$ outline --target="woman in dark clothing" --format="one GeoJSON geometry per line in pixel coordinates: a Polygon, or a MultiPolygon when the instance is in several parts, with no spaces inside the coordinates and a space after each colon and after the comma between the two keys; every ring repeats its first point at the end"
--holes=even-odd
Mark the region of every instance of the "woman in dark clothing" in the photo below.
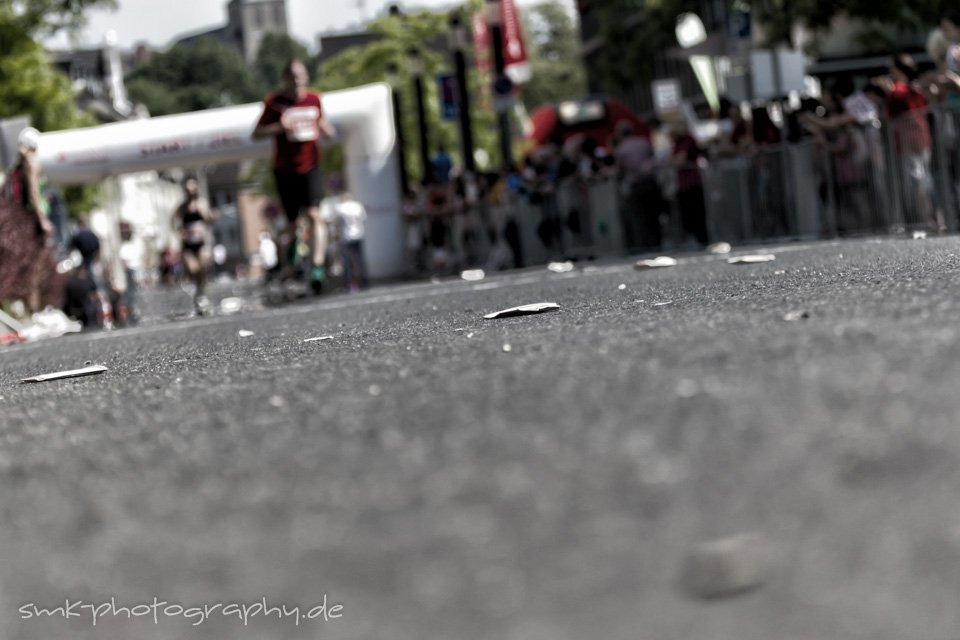
{"type": "Polygon", "coordinates": [[[677,171],[677,184],[676,199],[684,231],[695,238],[700,245],[706,246],[709,240],[707,228],[703,181],[698,161],[703,155],[703,151],[689,131],[684,128],[673,132],[674,149],[673,154],[673,163],[677,171]]]}

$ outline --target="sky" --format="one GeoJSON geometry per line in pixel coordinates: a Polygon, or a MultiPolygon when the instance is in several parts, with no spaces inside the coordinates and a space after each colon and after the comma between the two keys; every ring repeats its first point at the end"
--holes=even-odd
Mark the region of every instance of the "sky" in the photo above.
{"type": "MultiPolygon", "coordinates": [[[[114,11],[90,11],[87,27],[72,42],[77,46],[96,46],[102,43],[106,33],[111,30],[116,32],[118,44],[125,49],[143,40],[161,49],[178,36],[220,26],[226,23],[226,7],[228,0],[138,0],[118,0],[118,9],[114,11]],[[190,11],[183,11],[189,5],[190,11]]],[[[288,21],[292,35],[314,49],[317,33],[350,27],[381,14],[389,4],[395,1],[406,9],[425,8],[444,8],[461,3],[456,0],[287,0],[288,21]]],[[[51,47],[63,49],[72,43],[64,34],[46,43],[51,47]]],[[[558,0],[572,11],[575,0],[558,0]]],[[[519,0],[519,5],[532,4],[538,0],[519,0]]]]}

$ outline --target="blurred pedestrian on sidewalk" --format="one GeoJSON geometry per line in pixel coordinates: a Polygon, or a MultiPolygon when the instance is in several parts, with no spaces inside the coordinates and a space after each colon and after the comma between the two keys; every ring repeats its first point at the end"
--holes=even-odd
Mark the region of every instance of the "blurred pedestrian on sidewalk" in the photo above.
{"type": "Polygon", "coordinates": [[[622,121],[616,125],[614,157],[616,161],[624,239],[628,251],[659,249],[662,242],[660,215],[668,210],[655,171],[656,166],[653,147],[648,139],[635,134],[633,124],[628,121],[622,121]]]}
{"type": "Polygon", "coordinates": [[[703,151],[684,123],[678,123],[672,131],[672,135],[674,143],[673,164],[676,170],[676,196],[682,227],[685,233],[693,236],[702,247],[706,246],[709,240],[707,228],[705,197],[700,163],[704,156],[703,151]]]}
{"type": "Polygon", "coordinates": [[[331,181],[339,193],[324,200],[324,207],[330,210],[323,212],[323,218],[332,221],[338,232],[340,253],[344,269],[344,279],[349,292],[355,292],[368,288],[369,284],[364,249],[364,244],[367,213],[363,205],[348,191],[343,189],[343,183],[331,181]]]}
{"type": "Polygon", "coordinates": [[[900,166],[903,191],[903,202],[906,208],[914,214],[913,223],[924,223],[933,231],[943,232],[947,229],[941,211],[935,210],[933,180],[931,175],[932,139],[928,121],[929,103],[914,84],[919,78],[919,72],[911,57],[904,54],[898,54],[891,65],[890,72],[893,84],[886,101],[886,111],[894,130],[897,153],[900,157],[900,166]]]}

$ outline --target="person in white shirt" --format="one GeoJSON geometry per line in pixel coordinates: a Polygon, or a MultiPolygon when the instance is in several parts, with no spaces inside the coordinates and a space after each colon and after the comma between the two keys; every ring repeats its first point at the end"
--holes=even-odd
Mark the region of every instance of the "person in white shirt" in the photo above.
{"type": "Polygon", "coordinates": [[[258,254],[260,261],[265,273],[264,278],[268,282],[274,275],[279,263],[279,258],[277,246],[269,231],[262,231],[259,237],[258,254]]]}
{"type": "Polygon", "coordinates": [[[326,201],[324,216],[337,226],[341,254],[344,270],[344,280],[347,287],[352,292],[367,288],[369,284],[364,252],[364,244],[367,213],[362,203],[349,192],[345,191],[326,201]]]}

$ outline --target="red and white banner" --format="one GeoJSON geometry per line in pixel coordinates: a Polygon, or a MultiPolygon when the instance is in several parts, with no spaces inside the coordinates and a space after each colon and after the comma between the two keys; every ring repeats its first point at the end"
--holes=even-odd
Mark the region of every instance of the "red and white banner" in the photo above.
{"type": "Polygon", "coordinates": [[[531,73],[521,27],[520,17],[515,0],[500,0],[500,11],[505,62],[505,72],[515,84],[522,84],[528,82],[531,77],[531,73]]]}
{"type": "Polygon", "coordinates": [[[485,75],[491,73],[494,67],[491,42],[492,36],[482,13],[478,13],[473,16],[472,27],[476,64],[477,68],[481,75],[485,75]]]}
{"type": "MultiPolygon", "coordinates": [[[[524,84],[530,80],[531,74],[518,11],[515,0],[498,0],[506,74],[514,84],[524,84]]],[[[473,19],[473,31],[475,55],[478,69],[482,76],[493,72],[494,60],[492,49],[492,33],[483,14],[478,12],[473,19]]]]}

